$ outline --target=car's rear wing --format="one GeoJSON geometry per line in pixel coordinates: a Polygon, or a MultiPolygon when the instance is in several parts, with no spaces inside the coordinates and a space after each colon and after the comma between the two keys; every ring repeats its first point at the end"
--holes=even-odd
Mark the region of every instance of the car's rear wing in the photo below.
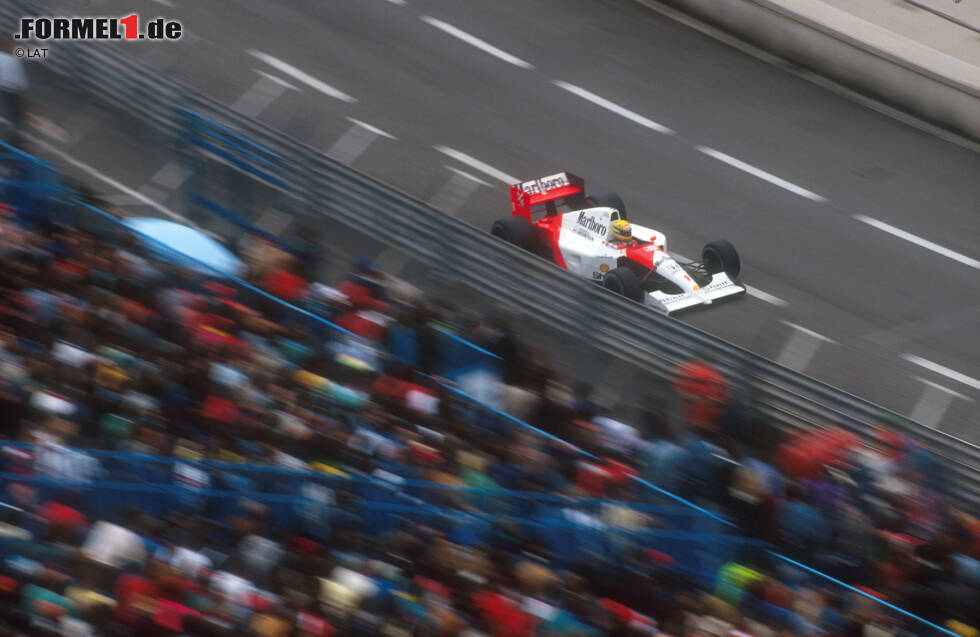
{"type": "Polygon", "coordinates": [[[566,203],[573,208],[581,207],[584,203],[584,196],[585,188],[583,179],[566,172],[557,174],[512,185],[510,189],[512,214],[525,217],[530,220],[534,207],[544,204],[547,215],[557,215],[557,206],[562,203],[566,203]]]}

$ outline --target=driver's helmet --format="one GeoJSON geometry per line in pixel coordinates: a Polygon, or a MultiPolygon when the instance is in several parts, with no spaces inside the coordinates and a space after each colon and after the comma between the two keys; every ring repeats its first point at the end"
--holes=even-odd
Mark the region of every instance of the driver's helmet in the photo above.
{"type": "Polygon", "coordinates": [[[616,241],[627,242],[632,239],[632,229],[630,224],[625,220],[616,220],[612,225],[612,239],[616,241]]]}

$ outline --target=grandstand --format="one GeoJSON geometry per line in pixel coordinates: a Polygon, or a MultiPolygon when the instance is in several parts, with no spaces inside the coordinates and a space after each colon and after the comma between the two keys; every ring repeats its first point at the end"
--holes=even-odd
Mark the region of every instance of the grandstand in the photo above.
{"type": "Polygon", "coordinates": [[[246,228],[253,242],[244,279],[206,272],[149,244],[45,162],[5,146],[2,192],[2,396],[3,421],[0,619],[10,635],[494,635],[960,635],[980,624],[980,524],[945,500],[942,469],[927,451],[883,429],[874,448],[841,431],[785,437],[731,394],[732,380],[698,360],[679,368],[668,393],[641,414],[614,413],[590,402],[586,388],[564,393],[517,345],[522,337],[431,302],[391,294],[397,282],[362,261],[341,281],[315,281],[285,244],[246,228]],[[504,410],[482,404],[462,388],[473,369],[503,397],[504,410]],[[680,421],[662,405],[670,400],[684,404],[680,421]]]}

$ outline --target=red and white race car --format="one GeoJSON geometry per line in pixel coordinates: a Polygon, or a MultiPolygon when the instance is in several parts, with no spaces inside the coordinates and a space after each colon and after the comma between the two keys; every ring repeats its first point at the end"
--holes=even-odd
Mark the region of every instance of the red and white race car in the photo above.
{"type": "Polygon", "coordinates": [[[551,261],[574,273],[601,283],[608,289],[667,314],[745,293],[746,289],[737,280],[740,269],[740,259],[734,247],[726,240],[713,241],[703,247],[701,262],[680,263],[666,252],[666,236],[655,230],[631,223],[633,240],[624,244],[612,240],[612,228],[614,221],[626,219],[626,208],[616,194],[585,196],[584,180],[568,173],[559,174],[513,185],[510,189],[512,216],[496,221],[491,228],[492,234],[551,261]],[[543,210],[544,215],[534,221],[531,215],[543,210]]]}

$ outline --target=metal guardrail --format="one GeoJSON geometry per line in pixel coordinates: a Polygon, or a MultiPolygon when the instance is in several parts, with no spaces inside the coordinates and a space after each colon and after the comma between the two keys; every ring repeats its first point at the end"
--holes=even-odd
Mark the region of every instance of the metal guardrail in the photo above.
{"type": "MultiPolygon", "coordinates": [[[[127,111],[150,127],[170,137],[178,150],[181,113],[192,110],[277,154],[290,169],[279,176],[294,196],[335,221],[353,226],[351,211],[357,210],[357,223],[387,228],[385,242],[415,258],[436,264],[444,276],[480,291],[520,311],[541,318],[576,343],[585,352],[602,350],[654,375],[667,376],[678,362],[694,357],[707,357],[732,377],[746,378],[762,411],[788,431],[837,426],[866,438],[883,423],[942,457],[949,477],[951,496],[972,510],[980,509],[980,447],[910,421],[894,413],[689,326],[611,294],[597,286],[496,239],[487,232],[446,215],[420,201],[329,158],[322,153],[263,124],[240,115],[127,56],[121,48],[110,44],[63,42],[55,46],[44,64],[96,98],[127,111]]],[[[39,15],[38,9],[24,0],[9,0],[0,7],[0,19],[8,29],[21,15],[39,15]]]]}

